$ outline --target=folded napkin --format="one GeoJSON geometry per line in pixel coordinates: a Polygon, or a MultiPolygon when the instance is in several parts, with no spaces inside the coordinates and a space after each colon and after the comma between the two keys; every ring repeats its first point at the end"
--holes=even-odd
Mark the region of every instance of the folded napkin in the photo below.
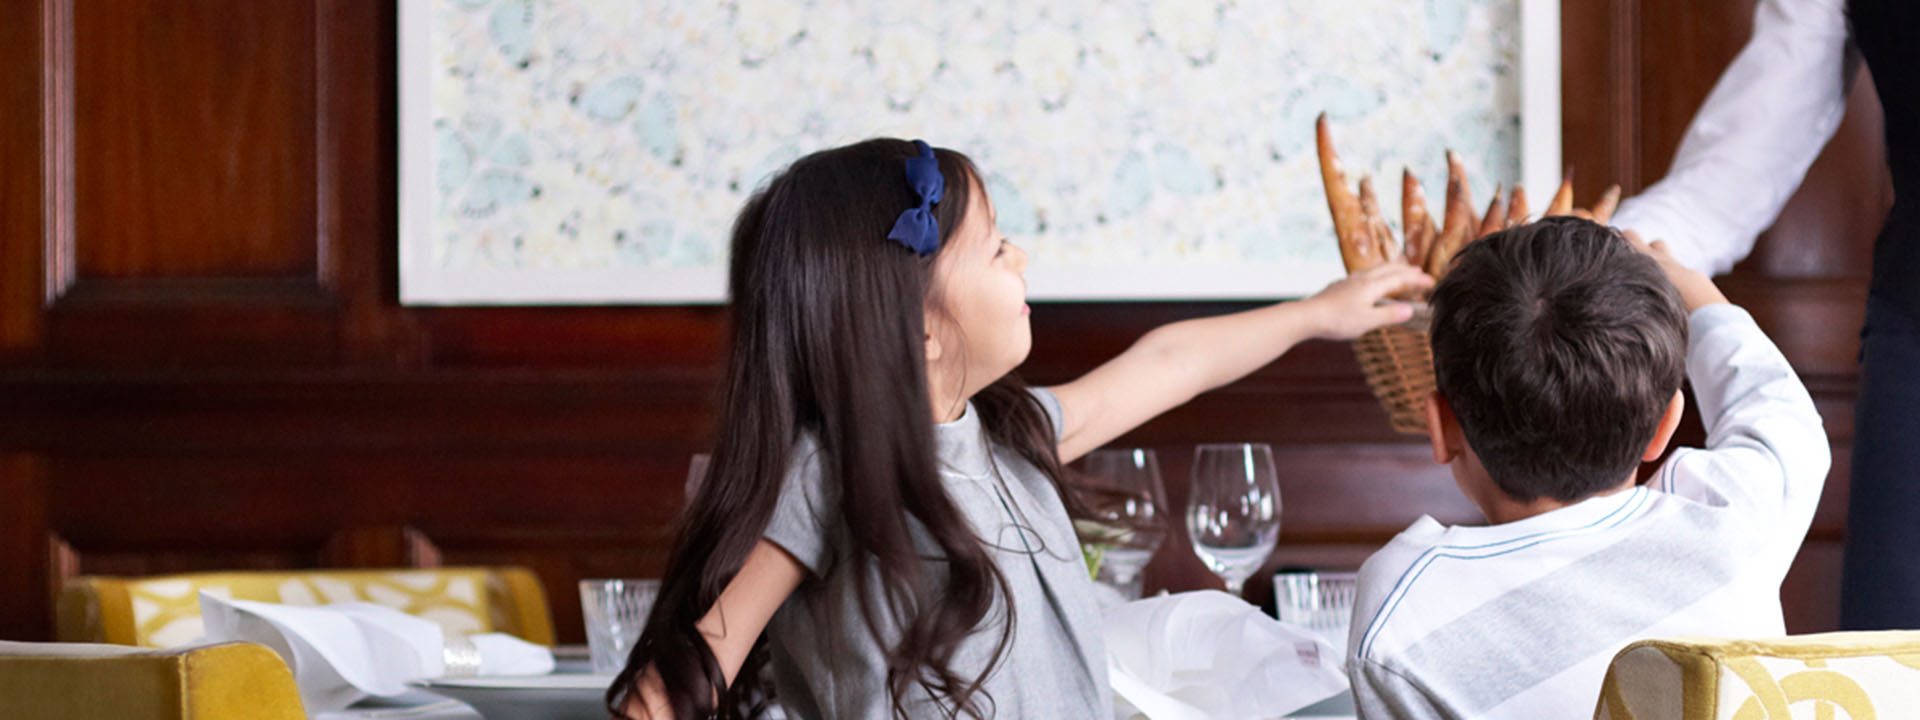
{"type": "Polygon", "coordinates": [[[1348,689],[1339,653],[1308,629],[1275,620],[1238,598],[1220,591],[1198,591],[1148,598],[1105,609],[1104,625],[1110,681],[1115,693],[1116,717],[1122,720],[1145,718],[1152,720],[1255,719],[1280,717],[1348,689]]]}
{"type": "Polygon", "coordinates": [[[245,641],[261,643],[274,650],[290,665],[307,714],[338,710],[369,695],[393,696],[407,692],[409,681],[447,676],[498,675],[541,675],[553,672],[554,662],[550,649],[504,634],[448,635],[438,624],[379,604],[345,603],[321,606],[298,606],[220,598],[203,592],[199,601],[208,642],[245,641]]]}

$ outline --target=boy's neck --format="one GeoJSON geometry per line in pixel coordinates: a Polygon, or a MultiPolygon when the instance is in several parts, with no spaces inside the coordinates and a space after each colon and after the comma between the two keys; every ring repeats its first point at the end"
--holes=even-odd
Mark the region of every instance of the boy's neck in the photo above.
{"type": "Polygon", "coordinates": [[[1499,525],[1522,520],[1576,504],[1597,497],[1607,496],[1636,487],[1636,478],[1630,477],[1613,487],[1572,501],[1562,501],[1544,497],[1531,500],[1519,500],[1507,495],[1491,483],[1487,497],[1475,499],[1490,525],[1499,525]]]}

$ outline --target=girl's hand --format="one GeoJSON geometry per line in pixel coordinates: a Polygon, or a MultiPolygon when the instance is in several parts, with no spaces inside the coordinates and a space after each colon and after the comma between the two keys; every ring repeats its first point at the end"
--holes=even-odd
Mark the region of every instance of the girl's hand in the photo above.
{"type": "Polygon", "coordinates": [[[628,693],[620,713],[609,720],[659,720],[672,717],[664,685],[656,669],[650,664],[641,675],[635,679],[633,690],[628,693]]]}
{"type": "Polygon", "coordinates": [[[1375,327],[1407,321],[1413,314],[1413,305],[1398,301],[1381,302],[1389,295],[1405,290],[1419,290],[1431,287],[1435,280],[1410,264],[1395,262],[1361,270],[1331,284],[1314,295],[1299,301],[1304,309],[1308,309],[1313,318],[1314,336],[1324,339],[1341,340],[1351,339],[1375,327]]]}

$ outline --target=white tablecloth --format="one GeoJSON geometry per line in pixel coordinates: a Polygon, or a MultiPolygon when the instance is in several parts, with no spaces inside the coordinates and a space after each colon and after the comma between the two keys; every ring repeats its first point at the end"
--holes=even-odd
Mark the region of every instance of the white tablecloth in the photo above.
{"type": "MultiPolygon", "coordinates": [[[[367,701],[346,710],[316,715],[313,720],[488,720],[467,705],[423,690],[416,690],[400,697],[367,701]]],[[[1355,717],[1351,693],[1343,693],[1304,709],[1290,717],[1323,720],[1355,717]]],[[[560,673],[587,673],[591,671],[590,663],[584,659],[583,648],[556,647],[556,670],[560,673]]]]}
{"type": "MultiPolygon", "coordinates": [[[[487,720],[467,705],[422,691],[387,702],[386,706],[357,708],[316,716],[315,720],[487,720]]],[[[1292,718],[1323,720],[1355,717],[1351,694],[1343,693],[1294,714],[1292,718]]]]}

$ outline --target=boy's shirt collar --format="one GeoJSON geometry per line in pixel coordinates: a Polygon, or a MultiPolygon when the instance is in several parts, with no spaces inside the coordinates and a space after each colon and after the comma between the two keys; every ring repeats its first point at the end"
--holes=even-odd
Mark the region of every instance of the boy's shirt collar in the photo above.
{"type": "Polygon", "coordinates": [[[1405,534],[1412,537],[1428,539],[1434,544],[1476,546],[1522,538],[1539,534],[1609,527],[1637,515],[1649,503],[1651,491],[1644,486],[1636,486],[1630,489],[1591,497],[1563,507],[1516,521],[1494,525],[1445,525],[1425,514],[1408,528],[1405,534]]]}

